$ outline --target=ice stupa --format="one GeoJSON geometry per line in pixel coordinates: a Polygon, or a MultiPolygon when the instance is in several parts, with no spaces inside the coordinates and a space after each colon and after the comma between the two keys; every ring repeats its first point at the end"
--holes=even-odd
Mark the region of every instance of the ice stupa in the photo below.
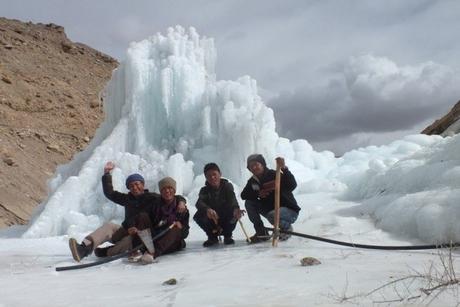
{"type": "MultiPolygon", "coordinates": [[[[155,190],[157,181],[164,176],[173,176],[178,182],[177,192],[187,197],[192,211],[199,187],[204,183],[202,168],[205,163],[213,161],[220,165],[224,176],[234,183],[237,191],[249,176],[246,166],[246,157],[253,153],[262,153],[272,167],[276,155],[284,156],[298,183],[297,194],[301,201],[304,193],[330,193],[335,197],[356,202],[357,207],[336,214],[350,214],[375,220],[376,225],[388,231],[433,242],[451,240],[460,242],[460,229],[457,222],[460,212],[457,205],[460,200],[460,138],[419,135],[410,136],[385,146],[356,149],[336,159],[331,152],[316,152],[306,140],[291,141],[277,135],[272,110],[266,106],[258,94],[256,81],[247,76],[231,81],[217,80],[214,68],[217,56],[212,39],[200,37],[193,28],[169,28],[165,35],[157,34],[145,40],[130,45],[125,59],[114,73],[106,89],[104,106],[106,118],[86,150],[78,154],[69,164],[59,167],[54,177],[49,183],[48,199],[42,203],[23,236],[27,238],[82,234],[93,230],[106,221],[121,221],[124,210],[104,198],[100,182],[104,164],[112,160],[117,168],[112,172],[115,190],[125,191],[124,178],[132,172],[143,173],[148,189],[155,190]]],[[[316,204],[303,204],[301,223],[308,223],[309,212],[314,212],[316,204]]]]}
{"type": "MultiPolygon", "coordinates": [[[[183,27],[169,28],[166,35],[157,34],[145,40],[130,45],[125,59],[114,73],[106,88],[104,108],[107,117],[87,149],[76,156],[72,162],[59,168],[49,185],[49,195],[24,237],[52,236],[92,229],[103,221],[120,218],[123,211],[107,201],[102,194],[100,183],[103,165],[107,161],[113,161],[118,166],[114,173],[114,187],[123,191],[123,178],[133,172],[140,172],[146,177],[146,186],[155,189],[156,183],[163,176],[172,176],[178,180],[178,193],[187,194],[191,191],[195,174],[200,174],[204,164],[210,161],[220,164],[224,175],[236,183],[241,183],[246,173],[245,158],[253,152],[263,153],[268,159],[273,159],[279,138],[275,130],[275,123],[272,110],[265,105],[257,93],[256,81],[246,76],[234,81],[216,81],[215,70],[216,51],[212,39],[201,38],[192,27],[186,31],[183,27]]],[[[301,150],[309,145],[305,142],[298,145],[301,150]]]]}

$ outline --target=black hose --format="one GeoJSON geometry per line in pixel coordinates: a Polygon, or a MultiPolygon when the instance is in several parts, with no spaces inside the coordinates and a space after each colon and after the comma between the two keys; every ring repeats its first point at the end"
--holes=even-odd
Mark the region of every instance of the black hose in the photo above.
{"type": "MultiPolygon", "coordinates": [[[[324,242],[339,245],[357,248],[369,249],[384,250],[425,250],[430,249],[449,248],[453,248],[460,247],[460,243],[446,243],[427,245],[405,246],[387,246],[371,245],[352,243],[328,239],[316,236],[285,230],[280,230],[281,233],[289,234],[295,236],[324,242]]],[[[266,228],[267,230],[274,231],[274,228],[266,228]]]]}

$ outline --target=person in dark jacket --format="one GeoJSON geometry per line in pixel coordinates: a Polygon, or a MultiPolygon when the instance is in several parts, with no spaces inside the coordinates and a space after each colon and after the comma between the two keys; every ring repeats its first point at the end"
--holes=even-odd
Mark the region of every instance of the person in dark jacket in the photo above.
{"type": "MultiPolygon", "coordinates": [[[[264,157],[260,154],[252,154],[247,159],[247,167],[253,175],[249,180],[241,193],[241,197],[245,202],[246,211],[250,220],[253,224],[256,232],[251,238],[251,242],[255,243],[268,240],[268,233],[260,216],[265,217],[273,226],[274,222],[274,197],[276,171],[267,168],[264,157]]],[[[286,166],[283,158],[277,157],[277,162],[280,166],[281,170],[280,189],[280,229],[285,230],[292,230],[292,224],[296,221],[300,209],[294,196],[292,191],[296,188],[297,184],[293,175],[286,166]]],[[[280,236],[280,240],[287,239],[289,236],[280,236]]]]}
{"type": "Polygon", "coordinates": [[[217,164],[213,163],[207,163],[204,168],[204,173],[206,180],[205,186],[201,188],[196,205],[197,211],[193,218],[196,222],[205,232],[208,238],[203,244],[204,247],[212,246],[218,243],[218,235],[224,235],[224,244],[235,244],[231,234],[235,228],[237,222],[245,212],[240,209],[234,191],[233,186],[228,180],[221,178],[221,172],[217,164]]]}
{"type": "Polygon", "coordinates": [[[176,189],[176,181],[170,177],[166,177],[158,182],[161,197],[155,203],[148,212],[144,212],[138,215],[135,222],[134,227],[129,228],[128,231],[134,238],[132,244],[128,249],[130,249],[142,243],[146,243],[146,248],[142,248],[139,259],[144,264],[153,263],[154,260],[161,255],[170,253],[181,250],[186,247],[185,239],[189,233],[189,214],[188,210],[183,211],[179,211],[179,204],[175,195],[176,189]],[[148,248],[149,243],[135,235],[148,228],[151,237],[153,237],[169,228],[170,228],[166,233],[154,242],[152,248],[148,248]]]}
{"type": "MultiPolygon", "coordinates": [[[[136,218],[140,213],[152,211],[152,207],[160,198],[159,194],[144,189],[144,178],[139,174],[132,174],[126,178],[126,186],[130,193],[121,193],[113,189],[111,172],[115,167],[114,163],[109,161],[104,167],[104,174],[102,177],[102,184],[104,195],[110,200],[124,207],[125,211],[125,218],[121,226],[114,223],[106,223],[87,236],[79,245],[74,237],[69,239],[69,245],[73,258],[78,262],[83,258],[91,254],[94,249],[97,256],[109,256],[117,254],[126,250],[125,247],[130,245],[132,238],[128,233],[128,229],[134,226],[136,218]],[[106,249],[95,249],[104,242],[116,243],[121,242],[124,244],[117,244],[118,248],[106,249]]],[[[180,204],[180,211],[186,211],[185,200],[182,196],[178,196],[177,200],[180,204]]]]}

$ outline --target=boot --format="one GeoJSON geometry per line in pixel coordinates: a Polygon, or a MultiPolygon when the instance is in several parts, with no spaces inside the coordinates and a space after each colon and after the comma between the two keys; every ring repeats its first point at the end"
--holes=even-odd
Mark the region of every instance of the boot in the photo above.
{"type": "Polygon", "coordinates": [[[91,245],[87,246],[84,244],[78,244],[76,240],[74,238],[70,238],[69,241],[69,247],[71,251],[73,257],[75,261],[79,262],[85,257],[91,254],[92,250],[92,246],[91,245]]]}
{"type": "Polygon", "coordinates": [[[217,236],[208,236],[208,240],[206,240],[203,244],[204,247],[208,247],[218,244],[218,240],[217,236]]]}
{"type": "Polygon", "coordinates": [[[224,236],[224,244],[226,245],[230,245],[235,243],[234,239],[232,239],[232,236],[224,236]]]}
{"type": "Polygon", "coordinates": [[[269,235],[268,231],[264,229],[264,230],[257,231],[256,234],[255,234],[252,236],[250,238],[251,243],[257,243],[264,242],[270,240],[271,236],[269,235]]]}
{"type": "MultiPolygon", "coordinates": [[[[279,236],[279,241],[284,241],[288,240],[291,236],[291,234],[283,233],[281,232],[279,236]]],[[[288,229],[287,230],[287,231],[291,231],[292,233],[293,229],[292,225],[290,225],[288,229]]]]}

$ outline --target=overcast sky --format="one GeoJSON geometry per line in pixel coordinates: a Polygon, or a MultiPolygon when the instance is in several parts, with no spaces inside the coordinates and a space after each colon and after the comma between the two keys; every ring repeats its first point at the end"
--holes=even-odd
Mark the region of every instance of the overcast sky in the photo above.
{"type": "Polygon", "coordinates": [[[310,1],[231,0],[226,1],[208,0],[159,1],[149,0],[136,1],[92,0],[65,1],[61,0],[0,0],[0,16],[22,20],[63,25],[70,40],[81,42],[122,60],[130,41],[141,40],[175,25],[194,26],[200,35],[214,38],[217,50],[217,79],[233,80],[243,75],[249,75],[257,80],[261,95],[269,106],[274,109],[278,133],[291,139],[306,138],[317,150],[328,149],[339,154],[359,146],[384,144],[409,133],[418,133],[426,126],[447,112],[460,98],[460,61],[457,56],[460,49],[460,1],[394,0],[370,1],[330,1],[326,0],[310,1]]]}

